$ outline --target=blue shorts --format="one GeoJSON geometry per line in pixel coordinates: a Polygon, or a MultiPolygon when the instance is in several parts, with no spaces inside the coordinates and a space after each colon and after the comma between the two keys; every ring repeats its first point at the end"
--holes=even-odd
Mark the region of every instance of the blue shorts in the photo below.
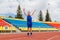
{"type": "Polygon", "coordinates": [[[32,24],[27,24],[28,29],[29,28],[32,28],[32,24]]]}

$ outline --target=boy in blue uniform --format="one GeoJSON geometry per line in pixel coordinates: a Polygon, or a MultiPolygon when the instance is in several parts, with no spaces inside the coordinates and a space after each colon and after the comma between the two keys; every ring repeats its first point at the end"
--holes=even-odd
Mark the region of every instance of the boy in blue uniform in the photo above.
{"type": "Polygon", "coordinates": [[[30,11],[28,11],[28,16],[25,12],[25,9],[23,9],[24,14],[27,16],[27,23],[28,31],[27,35],[30,35],[28,34],[32,35],[32,17],[31,16],[34,14],[35,10],[32,14],[32,15],[30,15],[30,11]],[[30,32],[30,33],[29,34],[29,32],[30,32]]]}

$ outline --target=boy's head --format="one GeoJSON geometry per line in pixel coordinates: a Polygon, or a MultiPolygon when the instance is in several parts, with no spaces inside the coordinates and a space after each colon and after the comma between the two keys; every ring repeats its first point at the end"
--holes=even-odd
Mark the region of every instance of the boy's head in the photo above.
{"type": "Polygon", "coordinates": [[[28,15],[30,15],[30,11],[28,11],[28,15]]]}

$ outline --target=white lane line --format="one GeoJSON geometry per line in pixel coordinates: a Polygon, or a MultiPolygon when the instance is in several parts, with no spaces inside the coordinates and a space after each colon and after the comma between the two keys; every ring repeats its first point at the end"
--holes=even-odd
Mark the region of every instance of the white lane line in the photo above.
{"type": "Polygon", "coordinates": [[[58,37],[60,36],[54,36],[48,39],[46,40],[50,40],[54,38],[58,37]]]}
{"type": "Polygon", "coordinates": [[[24,39],[28,37],[24,37],[22,38],[14,38],[9,40],[17,40],[15,39],[19,40],[17,39],[21,40],[19,39],[24,39]]]}

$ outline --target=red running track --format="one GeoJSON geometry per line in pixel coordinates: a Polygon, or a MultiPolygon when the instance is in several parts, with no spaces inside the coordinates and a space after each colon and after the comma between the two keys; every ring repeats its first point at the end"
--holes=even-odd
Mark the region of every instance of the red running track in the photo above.
{"type": "Polygon", "coordinates": [[[60,32],[40,32],[38,33],[33,33],[33,35],[31,36],[27,36],[26,33],[14,34],[0,34],[0,40],[60,40],[60,32]]]}

